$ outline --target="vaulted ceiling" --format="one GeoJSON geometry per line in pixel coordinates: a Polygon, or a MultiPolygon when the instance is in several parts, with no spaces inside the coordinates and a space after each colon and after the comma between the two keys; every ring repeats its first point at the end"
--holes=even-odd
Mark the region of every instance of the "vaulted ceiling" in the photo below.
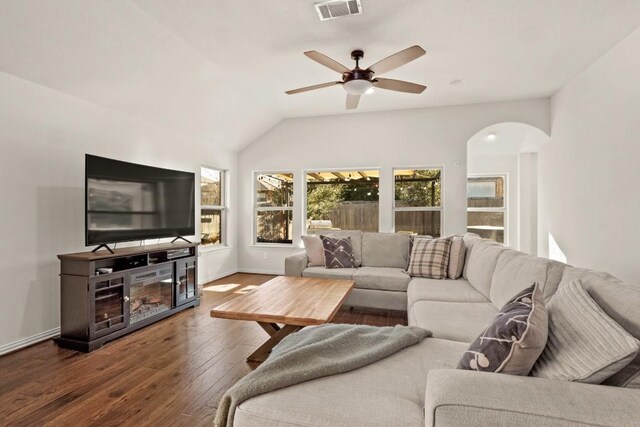
{"type": "Polygon", "coordinates": [[[413,81],[429,86],[421,96],[380,90],[362,98],[358,112],[486,102],[550,96],[640,24],[640,1],[634,0],[362,0],[363,15],[321,22],[313,9],[314,0],[100,0],[84,1],[0,0],[0,71],[5,72],[142,119],[204,135],[213,142],[233,149],[240,149],[283,118],[345,113],[343,89],[339,86],[291,96],[284,95],[284,90],[335,80],[340,76],[303,56],[303,51],[318,50],[351,67],[350,50],[364,49],[366,66],[410,45],[420,44],[428,54],[384,77],[413,81]],[[462,85],[449,85],[454,78],[466,80],[462,85]]]}

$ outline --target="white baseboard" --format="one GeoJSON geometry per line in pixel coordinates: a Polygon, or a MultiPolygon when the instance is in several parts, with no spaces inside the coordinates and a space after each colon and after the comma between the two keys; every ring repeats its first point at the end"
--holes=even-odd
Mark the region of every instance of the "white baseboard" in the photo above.
{"type": "Polygon", "coordinates": [[[239,272],[237,269],[232,269],[234,270],[231,270],[213,275],[212,277],[201,280],[200,281],[202,285],[206,284],[213,281],[220,279],[239,272]]]}
{"type": "Polygon", "coordinates": [[[0,355],[6,354],[29,346],[37,343],[43,341],[56,337],[60,335],[60,327],[58,327],[53,329],[39,333],[30,337],[25,338],[0,346],[0,355]]]}
{"type": "Polygon", "coordinates": [[[282,270],[264,269],[239,268],[239,273],[259,274],[276,275],[283,275],[284,273],[282,270]]]}

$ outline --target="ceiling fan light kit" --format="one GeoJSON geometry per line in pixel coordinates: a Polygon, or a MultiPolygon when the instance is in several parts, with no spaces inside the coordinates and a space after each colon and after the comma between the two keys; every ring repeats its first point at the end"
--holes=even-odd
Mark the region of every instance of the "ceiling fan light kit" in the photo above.
{"type": "Polygon", "coordinates": [[[343,87],[347,93],[354,95],[361,95],[366,94],[368,90],[372,88],[372,83],[367,80],[360,79],[356,80],[351,80],[344,83],[343,87]]]}
{"type": "Polygon", "coordinates": [[[350,69],[323,54],[316,51],[310,51],[303,53],[308,57],[324,66],[342,74],[342,81],[329,82],[287,91],[289,95],[328,87],[341,84],[347,93],[346,109],[356,109],[361,95],[373,93],[375,88],[408,93],[420,94],[425,90],[426,86],[404,81],[382,78],[375,78],[374,75],[389,72],[418,58],[427,52],[420,46],[416,45],[394,54],[380,61],[365,69],[359,68],[359,62],[364,56],[364,52],[360,50],[351,51],[351,57],[356,63],[355,68],[350,69]]]}

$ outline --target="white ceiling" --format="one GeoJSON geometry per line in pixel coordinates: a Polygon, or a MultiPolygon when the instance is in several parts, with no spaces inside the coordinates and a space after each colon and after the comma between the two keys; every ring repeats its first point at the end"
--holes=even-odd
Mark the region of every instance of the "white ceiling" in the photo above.
{"type": "Polygon", "coordinates": [[[339,79],[339,75],[303,56],[305,50],[319,50],[351,68],[350,51],[358,47],[365,51],[365,66],[415,43],[427,49],[427,55],[384,76],[428,85],[423,95],[403,94],[380,90],[362,99],[358,112],[485,102],[550,96],[640,24],[640,0],[362,0],[364,15],[320,22],[313,8],[314,0],[100,0],[84,1],[0,0],[0,70],[140,118],[204,135],[213,142],[238,150],[283,118],[344,113],[345,93],[339,86],[296,95],[284,95],[285,90],[339,79]],[[464,86],[449,86],[452,79],[466,79],[464,86]]]}

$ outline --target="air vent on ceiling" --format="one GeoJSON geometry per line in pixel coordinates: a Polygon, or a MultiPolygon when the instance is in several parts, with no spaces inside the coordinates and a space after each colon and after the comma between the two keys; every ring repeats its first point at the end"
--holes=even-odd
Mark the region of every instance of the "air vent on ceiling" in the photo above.
{"type": "Polygon", "coordinates": [[[361,0],[330,0],[316,3],[314,5],[320,20],[328,20],[346,16],[362,14],[361,0]]]}

